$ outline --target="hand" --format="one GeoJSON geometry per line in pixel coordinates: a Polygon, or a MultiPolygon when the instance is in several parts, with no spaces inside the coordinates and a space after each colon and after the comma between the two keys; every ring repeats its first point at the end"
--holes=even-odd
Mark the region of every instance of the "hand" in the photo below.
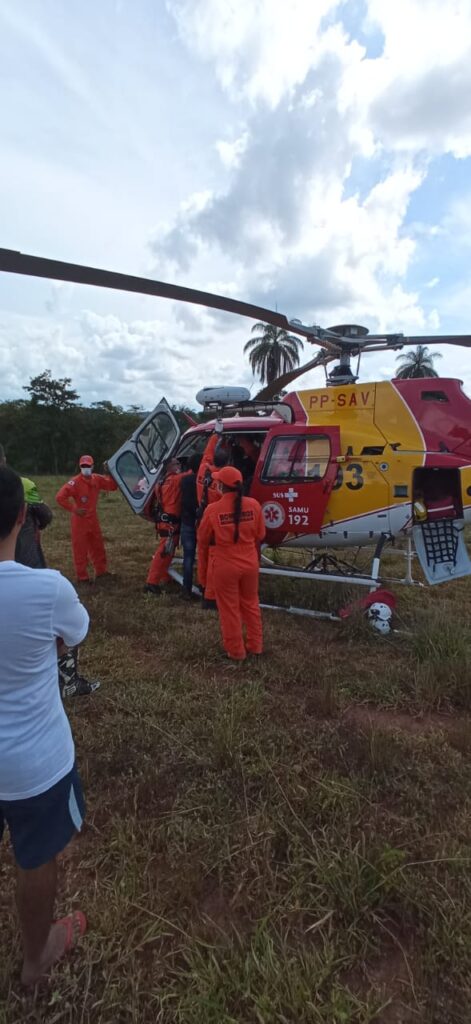
{"type": "Polygon", "coordinates": [[[108,461],[107,463],[106,459],[103,463],[103,470],[105,474],[109,475],[108,461]]]}
{"type": "Polygon", "coordinates": [[[83,518],[86,514],[86,510],[81,508],[78,508],[73,510],[73,514],[78,516],[83,518]]]}
{"type": "Polygon", "coordinates": [[[224,429],[223,421],[221,419],[217,419],[215,425],[214,429],[217,434],[222,434],[224,429]]]}

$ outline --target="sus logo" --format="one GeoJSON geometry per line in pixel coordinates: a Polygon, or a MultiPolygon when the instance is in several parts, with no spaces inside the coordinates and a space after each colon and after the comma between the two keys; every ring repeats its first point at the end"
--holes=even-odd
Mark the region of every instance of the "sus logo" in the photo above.
{"type": "Polygon", "coordinates": [[[285,520],[285,513],[283,507],[278,503],[274,501],[267,502],[262,505],[262,511],[265,524],[268,529],[277,529],[281,527],[285,520]]]}

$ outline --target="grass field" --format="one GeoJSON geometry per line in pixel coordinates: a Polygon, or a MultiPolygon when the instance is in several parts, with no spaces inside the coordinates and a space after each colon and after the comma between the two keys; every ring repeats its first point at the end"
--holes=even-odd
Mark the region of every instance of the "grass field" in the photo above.
{"type": "MultiPolygon", "coordinates": [[[[58,911],[82,907],[91,926],[77,953],[53,971],[49,984],[34,996],[22,994],[19,984],[20,951],[14,910],[12,861],[5,843],[1,853],[0,1024],[54,1024],[360,1024],[470,1024],[471,1015],[471,707],[470,579],[429,591],[399,590],[398,622],[403,632],[388,638],[376,637],[360,617],[341,625],[265,612],[266,655],[235,670],[221,660],[217,616],[181,602],[177,590],[157,600],[141,593],[154,542],[152,527],[135,519],[117,493],[101,500],[101,517],[115,579],[89,588],[83,598],[91,614],[91,632],[82,652],[82,671],[103,681],[98,695],[68,704],[88,806],[87,828],[64,856],[58,911]]],[[[50,565],[73,577],[66,515],[58,511],[44,544],[50,565]]],[[[318,584],[318,595],[282,581],[288,600],[335,606],[339,593],[318,584]]],[[[45,500],[52,500],[58,480],[38,480],[45,500]]]]}

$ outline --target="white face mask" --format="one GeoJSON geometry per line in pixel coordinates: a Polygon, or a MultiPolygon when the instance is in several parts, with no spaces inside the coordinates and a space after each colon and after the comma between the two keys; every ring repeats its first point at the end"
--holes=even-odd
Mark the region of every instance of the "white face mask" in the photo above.
{"type": "Polygon", "coordinates": [[[93,471],[91,467],[81,467],[81,474],[86,477],[90,477],[92,475],[92,471],[93,471]]]}

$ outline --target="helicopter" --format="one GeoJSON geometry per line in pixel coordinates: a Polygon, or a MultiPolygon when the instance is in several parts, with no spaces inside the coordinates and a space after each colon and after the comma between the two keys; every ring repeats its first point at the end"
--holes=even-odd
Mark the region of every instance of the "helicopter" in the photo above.
{"type": "Polygon", "coordinates": [[[312,360],[270,382],[252,399],[247,389],[230,386],[203,388],[196,397],[211,419],[192,425],[182,433],[170,405],[164,398],[108,462],[108,468],[134,512],[150,519],[153,490],[171,456],[179,459],[183,469],[192,454],[202,454],[217,420],[222,421],[223,435],[231,449],[231,461],[242,470],[246,491],[261,503],[266,527],[266,547],[262,557],[261,573],[356,584],[369,588],[365,607],[381,597],[380,586],[386,583],[422,584],[412,578],[414,549],[428,584],[438,584],[471,574],[471,564],[464,540],[464,524],[471,519],[471,400],[465,395],[460,381],[440,377],[359,383],[360,358],[367,352],[400,351],[404,346],[441,343],[471,348],[471,335],[407,336],[400,334],[371,334],[361,325],[343,324],[326,329],[287,318],[284,314],[235,299],[157,281],[0,249],[0,271],[129,291],[193,303],[263,321],[301,336],[318,349],[312,360]],[[407,563],[404,578],[381,577],[381,558],[386,544],[405,539],[407,563]],[[286,387],[307,371],[323,365],[326,387],[287,392],[286,387]],[[293,549],[310,552],[306,566],[279,564],[265,553],[293,549]],[[370,571],[361,571],[341,553],[346,549],[374,547],[370,571]],[[355,373],[350,362],[357,358],[355,373]]]}

